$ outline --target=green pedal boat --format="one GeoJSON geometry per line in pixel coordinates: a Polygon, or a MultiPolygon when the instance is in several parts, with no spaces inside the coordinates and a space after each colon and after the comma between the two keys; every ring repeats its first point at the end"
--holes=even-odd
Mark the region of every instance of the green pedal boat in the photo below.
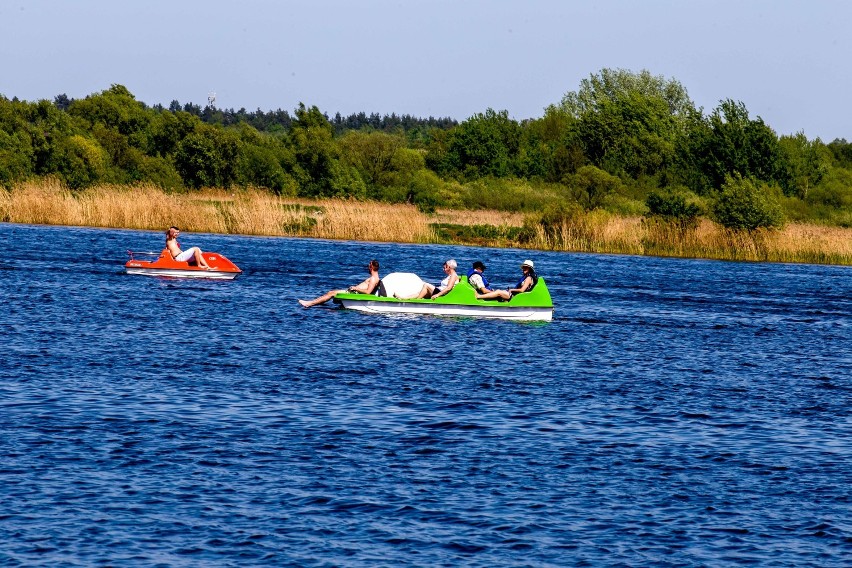
{"type": "Polygon", "coordinates": [[[544,278],[539,277],[536,285],[531,291],[515,295],[510,301],[486,300],[476,300],[474,288],[468,283],[466,276],[461,276],[459,282],[449,293],[435,299],[409,299],[405,300],[381,295],[346,293],[337,294],[333,301],[345,308],[364,312],[381,313],[428,314],[446,316],[495,318],[528,321],[552,321],[554,306],[544,278]]]}

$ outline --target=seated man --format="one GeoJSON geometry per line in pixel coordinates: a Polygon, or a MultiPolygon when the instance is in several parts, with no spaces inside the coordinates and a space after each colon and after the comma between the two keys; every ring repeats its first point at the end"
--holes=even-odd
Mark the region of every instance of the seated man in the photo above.
{"type": "Polygon", "coordinates": [[[332,290],[319,297],[309,301],[299,299],[298,301],[303,307],[307,308],[324,303],[334,298],[337,294],[346,292],[355,293],[372,294],[376,289],[380,281],[378,270],[379,270],[379,262],[375,259],[370,261],[368,268],[370,276],[361,283],[355,286],[350,286],[348,289],[332,290]]]}
{"type": "Polygon", "coordinates": [[[493,291],[483,273],[486,267],[481,261],[475,261],[472,265],[472,269],[468,270],[467,275],[468,281],[475,290],[477,295],[487,293],[493,291]]]}
{"type": "Polygon", "coordinates": [[[531,291],[537,282],[538,278],[534,269],[534,264],[532,260],[525,260],[521,266],[523,276],[516,285],[516,287],[504,290],[485,291],[481,293],[477,290],[476,298],[484,300],[495,299],[503,301],[507,301],[517,294],[531,291]]]}
{"type": "Polygon", "coordinates": [[[212,270],[205,260],[202,253],[201,249],[197,247],[192,247],[184,251],[181,250],[176,237],[181,233],[177,227],[173,226],[166,231],[166,247],[174,260],[181,262],[187,262],[194,258],[197,266],[208,270],[212,270]]]}

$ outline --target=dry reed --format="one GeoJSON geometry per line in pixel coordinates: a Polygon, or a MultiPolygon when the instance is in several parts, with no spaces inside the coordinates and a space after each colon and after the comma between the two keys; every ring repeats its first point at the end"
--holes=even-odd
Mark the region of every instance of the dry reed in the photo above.
{"type": "Polygon", "coordinates": [[[319,201],[324,213],[317,219],[316,236],[321,238],[355,240],[426,243],[435,241],[435,236],[426,216],[413,205],[335,200],[319,201]]]}
{"type": "Polygon", "coordinates": [[[547,231],[543,226],[534,226],[525,244],[532,248],[548,250],[618,253],[741,261],[784,262],[799,262],[825,264],[852,265],[852,229],[800,224],[791,224],[779,230],[764,229],[751,232],[728,229],[704,218],[693,227],[644,219],[640,217],[619,217],[600,212],[593,212],[566,220],[547,231]]]}
{"type": "MultiPolygon", "coordinates": [[[[153,185],[123,186],[104,185],[76,193],[70,191],[55,179],[21,183],[10,191],[0,190],[0,220],[15,223],[110,227],[159,230],[175,224],[187,231],[374,241],[423,243],[436,242],[437,236],[429,223],[449,223],[461,225],[486,225],[504,228],[522,226],[523,218],[520,214],[491,211],[462,211],[442,210],[430,217],[410,205],[330,199],[320,200],[281,198],[260,190],[228,192],[213,189],[190,193],[168,193],[153,185]]],[[[497,240],[490,244],[497,246],[523,246],[536,249],[779,262],[799,262],[852,265],[852,229],[791,223],[781,230],[732,231],[705,219],[690,227],[651,221],[638,217],[623,217],[597,211],[569,218],[547,231],[538,224],[526,224],[524,243],[497,240]]]]}
{"type": "Polygon", "coordinates": [[[217,190],[206,190],[194,193],[168,193],[153,185],[122,186],[102,185],[74,194],[56,180],[48,179],[19,185],[10,191],[0,193],[0,219],[15,223],[108,227],[139,229],[163,229],[174,224],[187,231],[278,236],[300,236],[321,238],[424,243],[436,240],[427,217],[413,206],[336,200],[315,201],[280,198],[259,190],[250,190],[228,193],[217,190]]]}

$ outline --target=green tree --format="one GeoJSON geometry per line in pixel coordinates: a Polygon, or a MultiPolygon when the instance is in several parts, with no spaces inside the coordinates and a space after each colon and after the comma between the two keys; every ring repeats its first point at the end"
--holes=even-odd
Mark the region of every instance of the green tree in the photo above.
{"type": "Polygon", "coordinates": [[[93,140],[78,134],[59,140],[51,153],[47,166],[49,171],[56,174],[72,189],[79,189],[95,184],[103,178],[108,161],[107,153],[93,140]]]}
{"type": "Polygon", "coordinates": [[[633,177],[664,175],[673,164],[679,139],[687,132],[688,119],[696,110],[686,90],[679,82],[652,75],[647,69],[637,73],[621,69],[603,69],[600,73],[582,81],[579,91],[565,94],[560,107],[578,120],[578,130],[585,154],[593,164],[613,174],[625,173],[633,177]]]}
{"type": "Polygon", "coordinates": [[[377,197],[381,194],[380,187],[388,185],[394,172],[394,157],[399,150],[405,148],[405,140],[399,136],[376,131],[371,132],[349,131],[339,139],[338,144],[341,151],[341,161],[357,169],[363,179],[372,190],[372,197],[377,197]]]}
{"type": "Polygon", "coordinates": [[[577,119],[560,107],[552,105],[546,108],[543,118],[528,121],[522,124],[522,137],[518,160],[519,174],[528,178],[539,178],[552,183],[560,182],[566,175],[574,173],[587,162],[577,128],[577,119]]]}
{"type": "Polygon", "coordinates": [[[483,114],[478,114],[463,122],[449,133],[446,145],[446,152],[442,169],[446,173],[458,173],[469,179],[485,176],[505,177],[514,172],[513,163],[517,156],[520,140],[520,128],[517,122],[509,118],[507,110],[496,112],[490,108],[483,114]]]}
{"type": "Polygon", "coordinates": [[[230,187],[236,178],[237,159],[240,151],[240,143],[236,136],[216,127],[205,125],[201,125],[195,132],[187,136],[178,144],[174,158],[176,168],[186,185],[193,188],[210,187],[230,187]]]}
{"type": "Polygon", "coordinates": [[[840,138],[834,140],[827,146],[834,158],[834,165],[852,170],[852,143],[847,142],[845,138],[840,138]]]}
{"type": "Polygon", "coordinates": [[[199,118],[189,113],[179,110],[175,112],[162,112],[156,115],[151,121],[148,154],[163,157],[172,155],[181,141],[188,135],[192,133],[202,124],[199,118]]]}
{"type": "Polygon", "coordinates": [[[852,171],[845,168],[834,167],[821,179],[819,184],[810,191],[805,199],[809,205],[833,210],[838,213],[844,211],[852,213],[852,171]]]}
{"type": "Polygon", "coordinates": [[[135,148],[146,149],[148,145],[149,126],[154,113],[143,104],[135,100],[134,96],[123,85],[112,85],[110,89],[83,99],[72,101],[68,107],[68,115],[87,121],[89,129],[99,124],[116,130],[122,135],[128,138],[128,143],[135,148]]]}
{"type": "Polygon", "coordinates": [[[34,173],[35,157],[35,152],[29,126],[26,117],[26,104],[19,101],[11,101],[0,95],[0,187],[11,187],[13,182],[25,179],[34,173]]]}
{"type": "Polygon", "coordinates": [[[333,127],[316,106],[308,108],[301,102],[295,113],[288,139],[289,145],[295,157],[294,175],[299,183],[302,195],[314,197],[346,195],[345,180],[338,180],[334,178],[350,173],[338,167],[339,150],[333,138],[333,127]]]}
{"type": "Polygon", "coordinates": [[[692,170],[690,178],[694,189],[699,193],[705,193],[720,188],[729,176],[735,174],[767,182],[774,182],[783,187],[789,185],[788,168],[777,137],[773,130],[766,125],[760,117],[752,120],[744,104],[730,99],[722,102],[706,120],[693,122],[688,144],[683,147],[685,167],[692,170]]]}
{"type": "Polygon", "coordinates": [[[237,128],[241,149],[237,169],[237,183],[244,186],[251,185],[271,189],[275,194],[296,196],[298,190],[298,184],[290,173],[295,165],[295,157],[280,137],[260,133],[253,127],[244,123],[237,128]]]}
{"type": "Polygon", "coordinates": [[[786,194],[796,196],[802,199],[806,199],[809,191],[820,182],[830,169],[833,157],[831,152],[819,138],[813,141],[809,141],[802,131],[793,136],[782,136],[779,140],[779,146],[784,157],[784,163],[786,164],[788,185],[784,188],[786,194]]]}

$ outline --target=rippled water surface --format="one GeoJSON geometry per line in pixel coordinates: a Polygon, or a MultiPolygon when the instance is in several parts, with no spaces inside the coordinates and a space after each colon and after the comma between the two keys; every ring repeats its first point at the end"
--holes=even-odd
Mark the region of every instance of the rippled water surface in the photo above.
{"type": "Polygon", "coordinates": [[[238,566],[415,566],[720,565],[746,563],[788,566],[849,566],[852,561],[852,278],[849,267],[735,263],[482,249],[185,234],[182,244],[224,253],[246,272],[233,282],[176,280],[122,274],[126,250],[160,250],[161,233],[0,225],[0,565],[238,566]],[[464,267],[481,258],[491,280],[502,286],[516,282],[520,260],[533,258],[557,305],[554,322],[538,324],[429,317],[367,315],[330,307],[304,310],[295,301],[363,280],[369,258],[379,258],[383,272],[410,271],[436,281],[448,256],[464,267]]]}

